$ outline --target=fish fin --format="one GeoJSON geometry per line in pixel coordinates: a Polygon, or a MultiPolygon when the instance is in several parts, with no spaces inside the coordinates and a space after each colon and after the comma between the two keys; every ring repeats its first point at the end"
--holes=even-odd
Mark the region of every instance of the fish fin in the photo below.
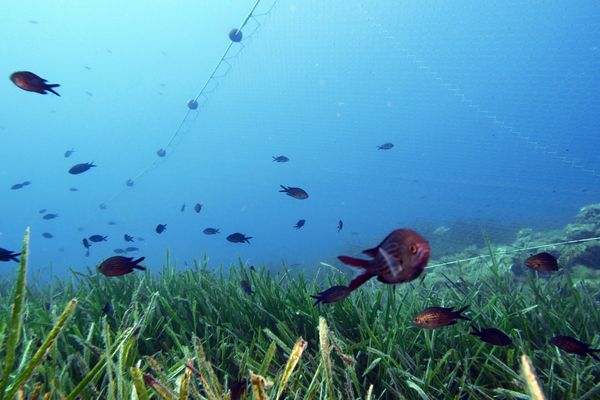
{"type": "Polygon", "coordinates": [[[15,253],[10,255],[10,259],[18,263],[20,262],[18,258],[16,257],[22,254],[20,253],[15,253]]]}
{"type": "Polygon", "coordinates": [[[481,335],[481,331],[472,324],[471,327],[472,331],[470,333],[471,335],[480,337],[481,335]]]}
{"type": "Polygon", "coordinates": [[[362,253],[371,257],[375,257],[377,256],[379,247],[374,247],[374,248],[363,250],[362,253]]]}
{"type": "Polygon", "coordinates": [[[51,85],[46,85],[45,89],[54,94],[60,97],[60,94],[53,90],[54,87],[58,87],[61,85],[59,84],[49,84],[51,85]]]}
{"type": "Polygon", "coordinates": [[[136,265],[141,262],[145,259],[145,257],[141,257],[137,259],[132,261],[132,268],[138,269],[141,270],[146,270],[146,268],[142,266],[136,265]]]}
{"type": "Polygon", "coordinates": [[[455,318],[471,321],[472,321],[472,319],[468,317],[461,315],[461,313],[465,311],[469,306],[470,305],[467,305],[462,308],[455,312],[454,311],[455,318]]]}
{"type": "Polygon", "coordinates": [[[246,237],[244,238],[244,242],[245,242],[249,244],[251,244],[249,240],[253,238],[254,237],[246,237]]]}
{"type": "Polygon", "coordinates": [[[350,289],[352,291],[356,289],[373,277],[376,275],[366,272],[362,274],[353,279],[348,286],[350,289]]]}
{"type": "Polygon", "coordinates": [[[284,190],[279,190],[279,192],[283,192],[287,193],[289,190],[290,189],[284,186],[285,185],[280,185],[280,187],[284,190]]]}
{"type": "Polygon", "coordinates": [[[598,361],[600,361],[600,359],[594,352],[600,351],[600,349],[589,349],[587,354],[591,357],[598,361]]]}
{"type": "Polygon", "coordinates": [[[370,262],[371,261],[356,258],[347,256],[338,256],[338,259],[345,264],[348,265],[361,268],[368,269],[370,262]]]}

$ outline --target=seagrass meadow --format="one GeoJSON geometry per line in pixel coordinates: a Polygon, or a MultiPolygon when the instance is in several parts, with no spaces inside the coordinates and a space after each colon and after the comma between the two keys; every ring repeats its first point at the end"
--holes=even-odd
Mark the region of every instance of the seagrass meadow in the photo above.
{"type": "Polygon", "coordinates": [[[69,280],[46,285],[26,284],[29,235],[27,231],[16,280],[2,280],[0,318],[1,399],[230,399],[229,385],[234,381],[247,380],[246,399],[597,399],[600,395],[600,368],[595,360],[561,352],[547,341],[556,334],[572,335],[598,347],[600,322],[598,286],[577,281],[568,271],[548,279],[534,274],[517,279],[493,254],[462,279],[460,266],[447,273],[428,273],[423,280],[395,287],[372,282],[339,304],[313,306],[310,296],[326,284],[339,284],[346,278],[340,273],[319,282],[319,274],[310,279],[287,270],[274,274],[261,267],[253,273],[242,264],[214,270],[201,261],[188,270],[177,271],[168,263],[162,272],[135,273],[111,279],[95,273],[73,273],[69,280]],[[513,346],[494,347],[471,336],[467,320],[440,330],[421,330],[410,323],[417,312],[432,305],[455,306],[470,305],[466,313],[476,326],[502,328],[513,340],[513,346]],[[240,288],[240,280],[247,280],[255,293],[249,295],[240,288]],[[106,313],[102,309],[108,300],[114,309],[106,313]]]}

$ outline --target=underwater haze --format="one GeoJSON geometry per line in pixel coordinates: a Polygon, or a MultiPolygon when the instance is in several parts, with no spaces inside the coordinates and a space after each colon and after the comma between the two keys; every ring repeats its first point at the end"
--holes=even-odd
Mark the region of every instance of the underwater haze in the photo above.
{"type": "Polygon", "coordinates": [[[0,137],[3,151],[0,161],[0,247],[18,251],[25,227],[31,226],[31,268],[60,276],[70,269],[85,271],[130,245],[140,248],[128,256],[145,256],[148,270],[161,270],[167,248],[179,267],[207,255],[211,267],[242,260],[252,264],[313,266],[350,250],[372,247],[394,228],[409,227],[425,232],[462,222],[482,238],[482,231],[493,241],[509,240],[519,228],[551,229],[569,222],[580,207],[598,201],[600,193],[600,96],[600,4],[596,1],[504,2],[378,1],[289,1],[221,0],[217,1],[141,2],[5,1],[0,4],[0,55],[3,79],[0,84],[0,137]],[[21,90],[8,77],[16,71],[31,71],[55,85],[60,97],[21,90]],[[303,188],[310,197],[301,200],[280,192],[282,186],[303,188]],[[95,234],[107,236],[107,242],[92,243],[88,257],[81,240],[95,234]],[[67,172],[76,164],[92,162],[97,166],[77,176],[67,172]],[[236,231],[250,237],[249,243],[232,243],[225,238],[236,231]],[[233,43],[227,35],[233,28],[240,28],[244,39],[233,43]],[[219,228],[219,234],[205,235],[204,228],[219,228]],[[190,98],[199,101],[197,110],[188,108],[190,98]],[[135,236],[135,243],[125,243],[123,234],[135,236]],[[289,162],[275,162],[272,157],[288,156],[289,162]],[[158,224],[168,225],[161,235],[155,231],[158,224]],[[15,190],[13,185],[28,181],[32,183],[15,190]],[[293,228],[300,219],[307,221],[300,229],[293,228]],[[43,219],[47,213],[59,214],[55,219],[43,219]],[[377,148],[391,142],[391,149],[377,148]]]}

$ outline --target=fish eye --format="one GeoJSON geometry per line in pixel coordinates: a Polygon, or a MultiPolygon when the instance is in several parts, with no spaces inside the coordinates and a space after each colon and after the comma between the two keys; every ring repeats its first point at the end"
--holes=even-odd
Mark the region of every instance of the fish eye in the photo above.
{"type": "Polygon", "coordinates": [[[409,251],[413,254],[416,254],[417,253],[417,249],[416,244],[415,246],[414,244],[409,247],[409,251]]]}

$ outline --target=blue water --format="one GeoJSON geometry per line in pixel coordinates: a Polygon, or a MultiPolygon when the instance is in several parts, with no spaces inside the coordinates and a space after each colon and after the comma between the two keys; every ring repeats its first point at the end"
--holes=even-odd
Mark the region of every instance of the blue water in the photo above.
{"type": "Polygon", "coordinates": [[[7,1],[0,3],[0,64],[5,78],[0,85],[0,135],[3,151],[0,160],[0,247],[18,250],[25,226],[32,227],[32,268],[60,275],[70,268],[83,271],[128,245],[122,239],[124,232],[146,239],[135,243],[150,269],[160,270],[168,247],[179,266],[208,254],[212,267],[242,259],[251,263],[311,265],[343,253],[373,246],[396,227],[435,227],[468,220],[477,232],[485,230],[493,240],[508,227],[556,228],[572,221],[580,206],[598,201],[600,169],[600,96],[600,3],[592,1],[539,3],[505,2],[372,1],[368,2],[281,1],[263,0],[243,29],[243,44],[233,44],[227,56],[231,69],[222,66],[206,90],[199,109],[188,114],[187,101],[197,96],[230,43],[226,33],[243,22],[256,1],[224,0],[216,2],[180,1],[159,6],[145,2],[53,2],[7,1]],[[29,70],[59,85],[60,97],[21,91],[7,77],[18,70],[29,70]],[[278,192],[280,184],[303,187],[311,197],[301,202],[278,192]],[[87,258],[80,239],[93,234],[107,235],[110,241],[93,246],[87,258]],[[77,177],[66,173],[73,164],[93,161],[99,166],[77,177]],[[228,243],[224,237],[236,231],[253,237],[250,245],[228,243]],[[44,208],[60,216],[46,222],[37,211],[44,208]],[[218,236],[205,236],[201,231],[208,226],[221,228],[218,236]],[[287,155],[291,161],[285,165],[271,162],[274,155],[287,155]],[[27,179],[33,184],[15,192],[9,187],[27,179]],[[391,151],[378,151],[375,147],[389,141],[396,145],[391,151]],[[153,229],[160,223],[167,224],[167,232],[158,236],[153,229]],[[300,218],[308,221],[301,231],[291,228],[300,218]],[[168,156],[159,160],[155,152],[166,147],[168,156]],[[198,215],[192,209],[197,201],[205,206],[198,215]],[[69,159],[62,155],[70,147],[76,151],[69,159]],[[344,231],[337,233],[338,219],[344,220],[344,231]],[[124,186],[128,178],[135,178],[134,188],[124,186]],[[54,239],[42,239],[42,232],[52,232],[54,239]]]}

